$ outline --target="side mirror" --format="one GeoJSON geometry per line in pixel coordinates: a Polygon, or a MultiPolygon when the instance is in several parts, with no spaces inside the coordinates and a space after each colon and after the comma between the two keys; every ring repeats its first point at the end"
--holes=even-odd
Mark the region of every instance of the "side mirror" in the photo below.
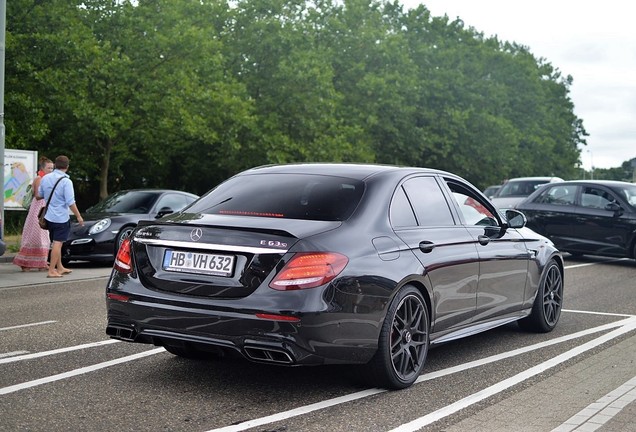
{"type": "Polygon", "coordinates": [[[610,202],[605,206],[605,210],[610,211],[614,213],[618,216],[622,215],[623,211],[621,207],[618,203],[614,202],[610,202]]]}
{"type": "Polygon", "coordinates": [[[516,210],[509,209],[505,211],[508,227],[517,229],[522,228],[526,226],[527,220],[524,214],[516,210]]]}
{"type": "Polygon", "coordinates": [[[158,219],[168,214],[170,214],[174,212],[174,211],[172,208],[168,207],[162,207],[154,218],[158,219]]]}

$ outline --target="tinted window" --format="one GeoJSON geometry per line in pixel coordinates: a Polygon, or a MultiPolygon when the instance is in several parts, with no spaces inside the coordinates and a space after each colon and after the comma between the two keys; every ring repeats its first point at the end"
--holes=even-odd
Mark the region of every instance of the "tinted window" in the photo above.
{"type": "Polygon", "coordinates": [[[436,180],[432,177],[416,177],[406,181],[403,186],[415,211],[418,225],[427,227],[434,226],[446,226],[455,224],[448,204],[436,180]]]}
{"type": "Polygon", "coordinates": [[[86,213],[128,213],[143,214],[149,212],[159,195],[157,192],[135,191],[125,191],[113,194],[109,196],[103,201],[88,209],[86,213]]]}
{"type": "Polygon", "coordinates": [[[353,212],[361,199],[365,186],[361,181],[345,178],[319,175],[299,174],[259,174],[257,175],[245,175],[232,178],[223,183],[190,207],[188,211],[194,213],[219,214],[231,215],[329,221],[347,220],[353,212]]]}
{"type": "Polygon", "coordinates": [[[467,225],[499,226],[497,220],[491,211],[482,203],[481,198],[468,189],[456,183],[448,182],[448,185],[452,192],[453,196],[457,203],[467,225]]]}
{"type": "Polygon", "coordinates": [[[390,216],[391,224],[396,228],[410,227],[417,226],[417,222],[412,208],[402,187],[399,187],[393,198],[390,209],[390,216]]]}
{"type": "Polygon", "coordinates": [[[636,184],[625,184],[620,187],[620,192],[628,203],[634,208],[636,208],[636,184]]]}
{"type": "Polygon", "coordinates": [[[559,205],[574,205],[578,186],[574,185],[557,185],[550,187],[548,187],[533,201],[537,203],[559,205]]]}
{"type": "Polygon", "coordinates": [[[167,208],[175,212],[180,210],[185,207],[188,203],[185,195],[176,194],[172,193],[173,194],[167,194],[162,196],[157,203],[156,211],[160,211],[167,208]]]}
{"type": "Polygon", "coordinates": [[[615,197],[611,194],[603,189],[597,187],[587,186],[583,188],[581,199],[581,206],[589,208],[604,209],[609,202],[614,202],[616,201],[615,197]]]}
{"type": "Polygon", "coordinates": [[[540,186],[548,182],[544,180],[528,180],[526,181],[510,181],[504,184],[497,194],[497,198],[510,197],[523,197],[528,196],[536,190],[540,186]]]}

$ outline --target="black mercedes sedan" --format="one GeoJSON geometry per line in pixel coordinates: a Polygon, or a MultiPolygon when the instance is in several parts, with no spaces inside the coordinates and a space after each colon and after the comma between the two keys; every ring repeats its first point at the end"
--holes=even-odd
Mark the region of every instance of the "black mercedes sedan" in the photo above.
{"type": "Polygon", "coordinates": [[[517,206],[527,217],[529,227],[551,239],[560,250],[575,255],[592,255],[636,258],[636,184],[618,181],[580,180],[550,184],[542,187],[517,206]]]}
{"type": "Polygon", "coordinates": [[[550,332],[558,323],[563,302],[563,260],[551,241],[524,227],[525,217],[513,209],[502,215],[478,189],[454,174],[431,169],[349,164],[298,164],[254,168],[226,180],[185,210],[157,220],[142,221],[120,247],[106,291],[108,335],[119,340],[163,346],[169,353],[188,358],[215,355],[241,355],[251,361],[282,365],[355,364],[354,371],[369,384],[394,389],[409,387],[422,371],[430,344],[438,344],[514,322],[529,331],[550,332]]]}
{"type": "Polygon", "coordinates": [[[124,238],[128,237],[140,220],[153,220],[182,209],[196,200],[199,196],[189,193],[180,191],[163,189],[136,189],[117,192],[110,195],[102,201],[86,210],[82,215],[84,222],[84,226],[72,222],[69,238],[63,246],[63,252],[62,259],[64,263],[76,260],[113,262],[116,254],[124,238]]]}

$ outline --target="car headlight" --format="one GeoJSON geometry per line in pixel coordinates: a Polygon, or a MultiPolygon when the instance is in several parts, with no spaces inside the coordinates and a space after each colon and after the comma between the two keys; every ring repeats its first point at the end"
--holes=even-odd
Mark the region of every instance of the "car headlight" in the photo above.
{"type": "Polygon", "coordinates": [[[93,225],[89,230],[89,235],[91,235],[99,233],[107,229],[111,224],[111,220],[110,218],[106,218],[100,220],[93,225]]]}

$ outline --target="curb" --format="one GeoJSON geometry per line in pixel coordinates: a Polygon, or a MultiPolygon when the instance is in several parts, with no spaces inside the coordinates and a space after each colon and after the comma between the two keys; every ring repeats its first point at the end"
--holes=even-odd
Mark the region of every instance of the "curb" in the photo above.
{"type": "Polygon", "coordinates": [[[2,256],[0,256],[0,263],[11,263],[13,260],[16,254],[10,253],[2,256]]]}

